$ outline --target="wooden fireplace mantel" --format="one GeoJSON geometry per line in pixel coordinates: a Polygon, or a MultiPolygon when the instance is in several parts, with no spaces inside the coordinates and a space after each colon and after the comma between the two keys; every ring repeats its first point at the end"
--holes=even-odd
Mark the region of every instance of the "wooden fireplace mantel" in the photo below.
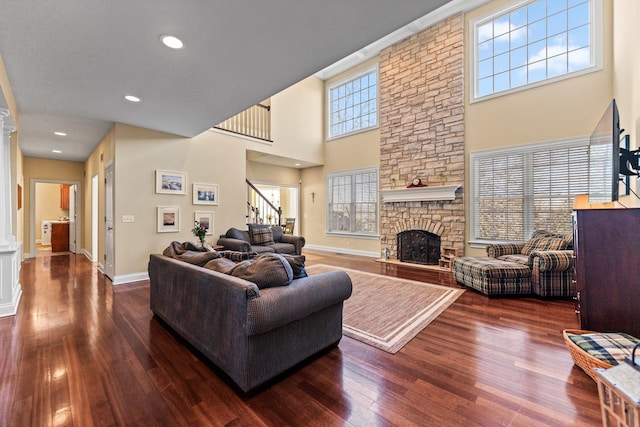
{"type": "Polygon", "coordinates": [[[462,186],[458,185],[444,185],[440,186],[432,186],[408,188],[383,190],[380,190],[381,199],[383,203],[407,202],[420,201],[438,201],[455,200],[455,192],[462,186]]]}

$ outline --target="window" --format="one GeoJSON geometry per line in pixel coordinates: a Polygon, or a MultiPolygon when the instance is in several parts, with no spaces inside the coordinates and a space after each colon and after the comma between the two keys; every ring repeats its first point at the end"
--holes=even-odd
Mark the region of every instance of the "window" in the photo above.
{"type": "Polygon", "coordinates": [[[351,77],[347,80],[336,83],[328,88],[328,135],[329,139],[365,130],[376,127],[378,123],[377,110],[377,75],[378,71],[376,67],[368,69],[363,73],[351,77]]]}
{"type": "Polygon", "coordinates": [[[512,92],[574,75],[601,69],[601,0],[537,0],[521,2],[501,10],[487,18],[478,19],[472,23],[472,32],[474,51],[474,99],[512,92]]]}
{"type": "Polygon", "coordinates": [[[376,169],[365,169],[363,170],[349,171],[328,175],[328,202],[327,231],[331,233],[357,234],[364,235],[378,235],[378,198],[377,194],[378,178],[376,169]]]}
{"type": "Polygon", "coordinates": [[[588,193],[588,138],[584,139],[546,143],[481,152],[471,154],[471,217],[472,243],[488,243],[492,241],[526,241],[534,230],[542,229],[563,233],[570,233],[572,229],[571,214],[575,195],[588,193]]]}

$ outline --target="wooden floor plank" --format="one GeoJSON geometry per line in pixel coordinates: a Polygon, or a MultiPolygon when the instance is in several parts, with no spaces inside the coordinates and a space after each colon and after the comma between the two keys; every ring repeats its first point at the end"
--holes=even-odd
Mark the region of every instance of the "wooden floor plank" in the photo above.
{"type": "MultiPolygon", "coordinates": [[[[48,255],[26,260],[21,269],[22,299],[16,316],[0,319],[0,348],[5,351],[0,361],[0,426],[45,425],[99,426],[107,425],[144,426],[278,426],[282,425],[351,426],[433,425],[462,426],[600,425],[598,395],[594,382],[574,365],[562,340],[561,329],[578,327],[572,301],[525,298],[489,298],[469,290],[394,356],[347,337],[336,347],[301,365],[254,396],[242,396],[150,313],[148,282],[142,281],[115,287],[84,256],[69,254],[52,256],[48,255]]],[[[380,263],[368,258],[308,250],[307,264],[325,264],[397,277],[459,287],[448,273],[380,263]]]]}

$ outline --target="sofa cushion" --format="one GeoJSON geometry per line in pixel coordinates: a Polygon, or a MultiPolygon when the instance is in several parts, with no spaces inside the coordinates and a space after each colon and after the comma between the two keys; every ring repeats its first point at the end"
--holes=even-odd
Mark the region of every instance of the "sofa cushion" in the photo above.
{"type": "Polygon", "coordinates": [[[528,266],[529,260],[529,256],[520,254],[511,254],[507,255],[503,255],[497,258],[498,259],[504,261],[514,262],[519,264],[526,265],[528,266]]]}
{"type": "Polygon", "coordinates": [[[299,279],[297,278],[307,277],[308,275],[305,269],[305,263],[306,257],[303,255],[298,255],[282,254],[286,261],[288,261],[292,269],[293,275],[293,279],[299,279]]]}
{"type": "Polygon", "coordinates": [[[226,274],[230,274],[231,271],[236,267],[237,263],[227,258],[218,258],[210,261],[206,263],[203,267],[211,270],[226,274]]]}
{"type": "Polygon", "coordinates": [[[270,245],[274,243],[272,232],[268,224],[249,224],[249,233],[251,237],[251,244],[259,246],[270,245]]]}
{"type": "Polygon", "coordinates": [[[260,289],[271,287],[289,285],[293,279],[293,273],[291,265],[285,259],[282,255],[271,253],[259,255],[253,259],[243,261],[239,263],[231,270],[230,274],[254,283],[260,289]]]}
{"type": "Polygon", "coordinates": [[[537,250],[539,251],[552,250],[565,250],[568,246],[568,242],[564,238],[558,237],[542,237],[531,239],[527,242],[522,249],[521,253],[524,255],[528,255],[537,250]]]}

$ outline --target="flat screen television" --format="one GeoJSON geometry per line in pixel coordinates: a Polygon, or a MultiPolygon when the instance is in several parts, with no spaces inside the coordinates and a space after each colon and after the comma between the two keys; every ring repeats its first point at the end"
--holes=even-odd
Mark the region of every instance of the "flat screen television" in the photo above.
{"type": "Polygon", "coordinates": [[[615,98],[609,105],[590,136],[588,164],[588,185],[589,203],[603,203],[617,201],[619,196],[620,148],[620,132],[619,114],[615,98]]]}

